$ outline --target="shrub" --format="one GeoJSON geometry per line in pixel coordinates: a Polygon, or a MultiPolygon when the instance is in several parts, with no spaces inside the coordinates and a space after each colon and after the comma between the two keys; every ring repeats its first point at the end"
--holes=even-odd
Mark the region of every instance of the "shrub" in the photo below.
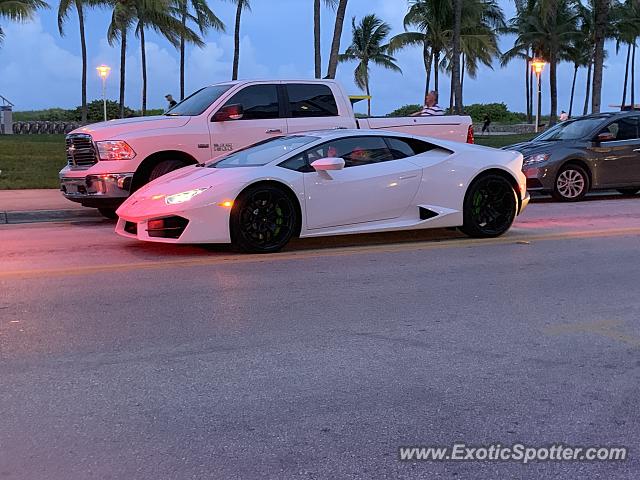
{"type": "Polygon", "coordinates": [[[516,123],[521,123],[526,122],[526,114],[509,111],[505,103],[491,103],[489,104],[474,104],[465,106],[464,109],[465,113],[471,116],[473,121],[477,123],[483,122],[487,114],[493,123],[503,123],[507,124],[516,123]]]}
{"type": "Polygon", "coordinates": [[[409,104],[401,107],[387,114],[388,117],[401,117],[408,116],[422,109],[422,105],[416,104],[409,104]]]}

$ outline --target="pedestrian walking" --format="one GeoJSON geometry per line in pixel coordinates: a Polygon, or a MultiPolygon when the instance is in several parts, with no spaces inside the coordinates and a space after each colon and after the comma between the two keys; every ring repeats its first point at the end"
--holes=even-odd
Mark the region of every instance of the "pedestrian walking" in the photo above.
{"type": "Polygon", "coordinates": [[[487,113],[484,117],[484,119],[482,129],[482,134],[488,134],[490,130],[491,120],[489,115],[487,113]]]}
{"type": "Polygon", "coordinates": [[[178,102],[173,98],[171,94],[168,94],[164,96],[168,103],[168,109],[170,109],[174,107],[178,102]]]}

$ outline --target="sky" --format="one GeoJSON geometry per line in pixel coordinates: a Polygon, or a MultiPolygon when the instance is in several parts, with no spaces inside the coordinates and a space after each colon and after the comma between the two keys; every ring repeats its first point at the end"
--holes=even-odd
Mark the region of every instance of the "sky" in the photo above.
{"type": "MultiPolygon", "coordinates": [[[[57,27],[57,3],[49,1],[54,8],[40,11],[31,22],[19,24],[0,19],[6,37],[0,48],[0,93],[14,103],[16,111],[55,107],[72,108],[81,103],[81,62],[77,15],[73,11],[66,22],[64,38],[59,35],[57,27]]],[[[266,78],[313,78],[313,0],[252,0],[252,11],[243,13],[239,75],[241,79],[266,78]]],[[[188,47],[186,57],[186,91],[190,92],[205,85],[230,79],[233,54],[233,25],[235,9],[230,1],[209,0],[210,6],[227,26],[227,33],[211,32],[206,35],[204,48],[188,47]]],[[[423,102],[425,75],[420,48],[407,48],[396,55],[397,62],[403,71],[402,75],[376,67],[371,67],[372,115],[383,115],[402,105],[423,102]]],[[[464,103],[505,102],[512,111],[525,111],[524,63],[515,61],[507,67],[481,68],[476,79],[465,79],[464,103]]],[[[101,98],[101,84],[94,67],[105,63],[113,68],[107,83],[107,97],[118,99],[118,78],[119,48],[109,46],[105,38],[110,15],[107,10],[94,9],[85,12],[89,63],[88,82],[88,99],[101,98]]],[[[177,50],[161,37],[150,31],[147,36],[148,82],[148,108],[165,108],[164,94],[179,96],[179,62],[177,50]]],[[[402,20],[407,10],[407,0],[349,0],[341,44],[341,52],[351,43],[351,18],[375,13],[392,26],[392,36],[403,31],[402,20]]],[[[605,66],[603,96],[603,106],[620,103],[626,51],[616,55],[614,45],[608,43],[609,57],[605,66]]],[[[135,109],[141,108],[141,78],[139,42],[131,36],[127,56],[126,104],[135,109]]],[[[568,110],[573,68],[569,63],[562,63],[558,70],[559,110],[568,110]]],[[[326,69],[333,30],[334,13],[325,7],[322,12],[322,39],[323,73],[326,69]]],[[[353,81],[354,62],[339,64],[337,78],[350,94],[361,94],[353,81]]],[[[581,69],[578,77],[575,102],[580,114],[584,101],[586,71],[581,69]]],[[[447,80],[441,76],[440,103],[448,106],[449,90],[447,80]]],[[[543,113],[548,111],[548,74],[543,74],[543,113]]],[[[513,16],[514,8],[512,0],[499,0],[507,18],[513,16]]],[[[500,46],[503,52],[512,46],[514,38],[502,37],[500,46]]]]}

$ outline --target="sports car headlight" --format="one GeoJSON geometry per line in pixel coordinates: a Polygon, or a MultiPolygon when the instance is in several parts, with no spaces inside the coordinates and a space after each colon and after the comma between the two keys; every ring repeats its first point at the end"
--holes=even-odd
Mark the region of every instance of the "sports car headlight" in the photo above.
{"type": "Polygon", "coordinates": [[[98,141],[96,144],[98,151],[99,159],[103,161],[112,160],[128,160],[133,159],[136,155],[135,151],[124,141],[98,141]]]}
{"type": "Polygon", "coordinates": [[[171,195],[165,197],[165,203],[168,205],[173,205],[183,203],[189,201],[196,196],[208,189],[209,188],[199,188],[197,189],[189,190],[187,191],[171,195]]]}
{"type": "Polygon", "coordinates": [[[550,155],[551,154],[545,153],[539,153],[537,154],[531,155],[524,158],[523,165],[530,165],[530,164],[543,162],[549,159],[550,155]]]}

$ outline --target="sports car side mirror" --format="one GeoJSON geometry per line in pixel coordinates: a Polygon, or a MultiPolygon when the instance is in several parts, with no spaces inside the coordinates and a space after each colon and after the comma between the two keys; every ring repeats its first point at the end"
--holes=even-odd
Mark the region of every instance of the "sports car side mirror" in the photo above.
{"type": "Polygon", "coordinates": [[[598,134],[596,138],[598,142],[602,142],[611,141],[615,140],[615,135],[612,133],[608,132],[605,132],[598,134]]]}
{"type": "Polygon", "coordinates": [[[242,105],[236,104],[233,105],[223,106],[216,112],[212,118],[212,122],[221,122],[229,120],[238,120],[242,119],[243,115],[243,109],[242,105]]]}
{"type": "Polygon", "coordinates": [[[327,157],[316,160],[310,164],[317,172],[323,171],[342,170],[345,165],[345,161],[341,158],[331,157],[327,157]]]}

